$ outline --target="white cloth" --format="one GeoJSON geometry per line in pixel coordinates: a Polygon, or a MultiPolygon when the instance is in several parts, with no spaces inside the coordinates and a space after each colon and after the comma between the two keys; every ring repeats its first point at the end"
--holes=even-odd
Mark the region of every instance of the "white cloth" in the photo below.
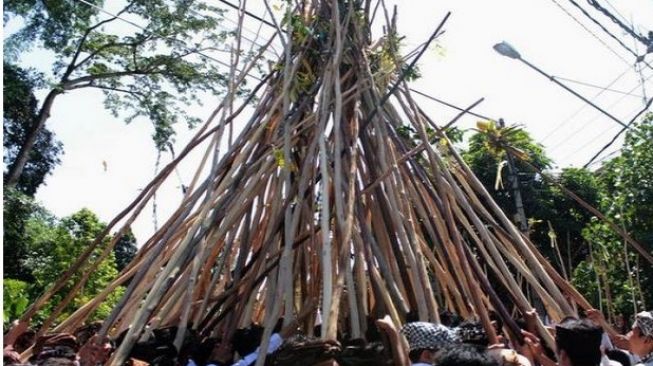
{"type": "Polygon", "coordinates": [[[638,363],[633,366],[653,366],[653,359],[651,359],[647,362],[643,363],[638,363]]]}
{"type": "Polygon", "coordinates": [[[606,355],[602,355],[601,359],[600,366],[621,366],[623,365],[619,362],[609,359],[606,355]]]}
{"type": "Polygon", "coordinates": [[[413,363],[412,366],[433,366],[430,364],[420,362],[418,363],[413,363]]]}
{"type": "Polygon", "coordinates": [[[605,331],[602,336],[601,344],[600,348],[601,346],[602,351],[606,352],[604,351],[612,350],[614,347],[607,333],[605,331]]]}
{"type": "MultiPolygon", "coordinates": [[[[278,333],[274,333],[270,338],[268,347],[267,354],[271,354],[279,348],[284,341],[278,333]]],[[[257,358],[259,351],[258,347],[255,352],[251,353],[232,365],[233,366],[248,366],[254,364],[257,358]]]]}

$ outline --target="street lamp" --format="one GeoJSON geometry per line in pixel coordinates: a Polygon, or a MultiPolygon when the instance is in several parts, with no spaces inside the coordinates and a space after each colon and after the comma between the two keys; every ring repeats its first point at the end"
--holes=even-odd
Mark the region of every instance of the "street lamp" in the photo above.
{"type": "Polygon", "coordinates": [[[500,43],[496,44],[493,46],[494,50],[504,56],[515,59],[521,59],[521,55],[510,44],[504,41],[500,43]]]}
{"type": "Polygon", "coordinates": [[[544,71],[522,58],[519,52],[507,42],[496,43],[493,47],[495,51],[502,55],[513,59],[517,59],[544,76],[593,107],[611,119],[625,128],[630,128],[626,124],[578,93],[564,84],[560,82],[553,76],[544,72],[544,71]]]}

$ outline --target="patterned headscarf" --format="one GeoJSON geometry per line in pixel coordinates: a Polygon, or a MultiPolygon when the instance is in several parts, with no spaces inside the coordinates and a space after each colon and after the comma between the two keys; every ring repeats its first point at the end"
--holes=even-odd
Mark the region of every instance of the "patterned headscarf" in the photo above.
{"type": "Polygon", "coordinates": [[[425,322],[413,322],[405,325],[401,328],[400,333],[406,337],[409,345],[410,351],[422,349],[434,350],[438,350],[446,346],[457,343],[456,335],[447,326],[425,322]]]}
{"type": "Polygon", "coordinates": [[[634,323],[633,327],[638,327],[642,335],[648,337],[653,338],[653,311],[642,311],[636,315],[635,323],[634,323]]]}

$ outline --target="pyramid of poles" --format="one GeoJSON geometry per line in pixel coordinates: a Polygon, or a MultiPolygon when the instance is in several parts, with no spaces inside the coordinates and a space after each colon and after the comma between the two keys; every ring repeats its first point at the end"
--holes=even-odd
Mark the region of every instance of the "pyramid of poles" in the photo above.
{"type": "MultiPolygon", "coordinates": [[[[477,317],[489,331],[488,310],[496,311],[506,321],[509,335],[519,336],[510,318],[515,309],[523,314],[533,307],[523,290],[527,288],[553,321],[575,312],[575,304],[590,306],[557,272],[504,214],[449,141],[445,133],[414,101],[405,80],[414,67],[399,56],[394,15],[368,1],[302,1],[275,34],[283,41],[284,53],[268,74],[246,97],[235,98],[255,62],[249,62],[242,70],[232,66],[228,94],[184,150],[116,218],[52,289],[45,293],[26,313],[27,320],[76,272],[91,273],[129,227],[180,161],[199,146],[208,147],[179,207],[142,247],[133,261],[102,293],[55,327],[54,331],[70,331],[81,325],[117,286],[129,283],[123,297],[103,324],[101,333],[111,336],[128,332],[111,362],[120,365],[144,330],[178,325],[177,347],[190,327],[206,338],[218,334],[228,337],[238,328],[255,323],[264,325],[264,346],[280,318],[286,325],[302,312],[311,314],[299,326],[309,334],[320,317],[321,337],[334,339],[342,333],[352,338],[364,337],[369,319],[388,314],[396,325],[404,324],[408,313],[424,321],[438,321],[438,314],[446,309],[466,317],[477,317]],[[372,41],[370,28],[372,15],[385,20],[384,37],[372,41]],[[90,255],[114,226],[120,228],[100,257],[90,255]],[[232,140],[233,125],[245,126],[232,140]]],[[[57,314],[85,283],[82,277],[40,331],[49,330],[57,314]]],[[[442,32],[446,16],[423,48],[442,32]]]]}

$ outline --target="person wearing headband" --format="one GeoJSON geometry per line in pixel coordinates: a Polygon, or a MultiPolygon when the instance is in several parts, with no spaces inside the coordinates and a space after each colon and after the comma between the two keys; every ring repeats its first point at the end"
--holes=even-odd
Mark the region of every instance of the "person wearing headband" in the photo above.
{"type": "Polygon", "coordinates": [[[632,329],[627,335],[629,344],[630,351],[635,354],[640,358],[641,362],[634,366],[653,366],[653,311],[644,311],[637,314],[632,329]]]}

